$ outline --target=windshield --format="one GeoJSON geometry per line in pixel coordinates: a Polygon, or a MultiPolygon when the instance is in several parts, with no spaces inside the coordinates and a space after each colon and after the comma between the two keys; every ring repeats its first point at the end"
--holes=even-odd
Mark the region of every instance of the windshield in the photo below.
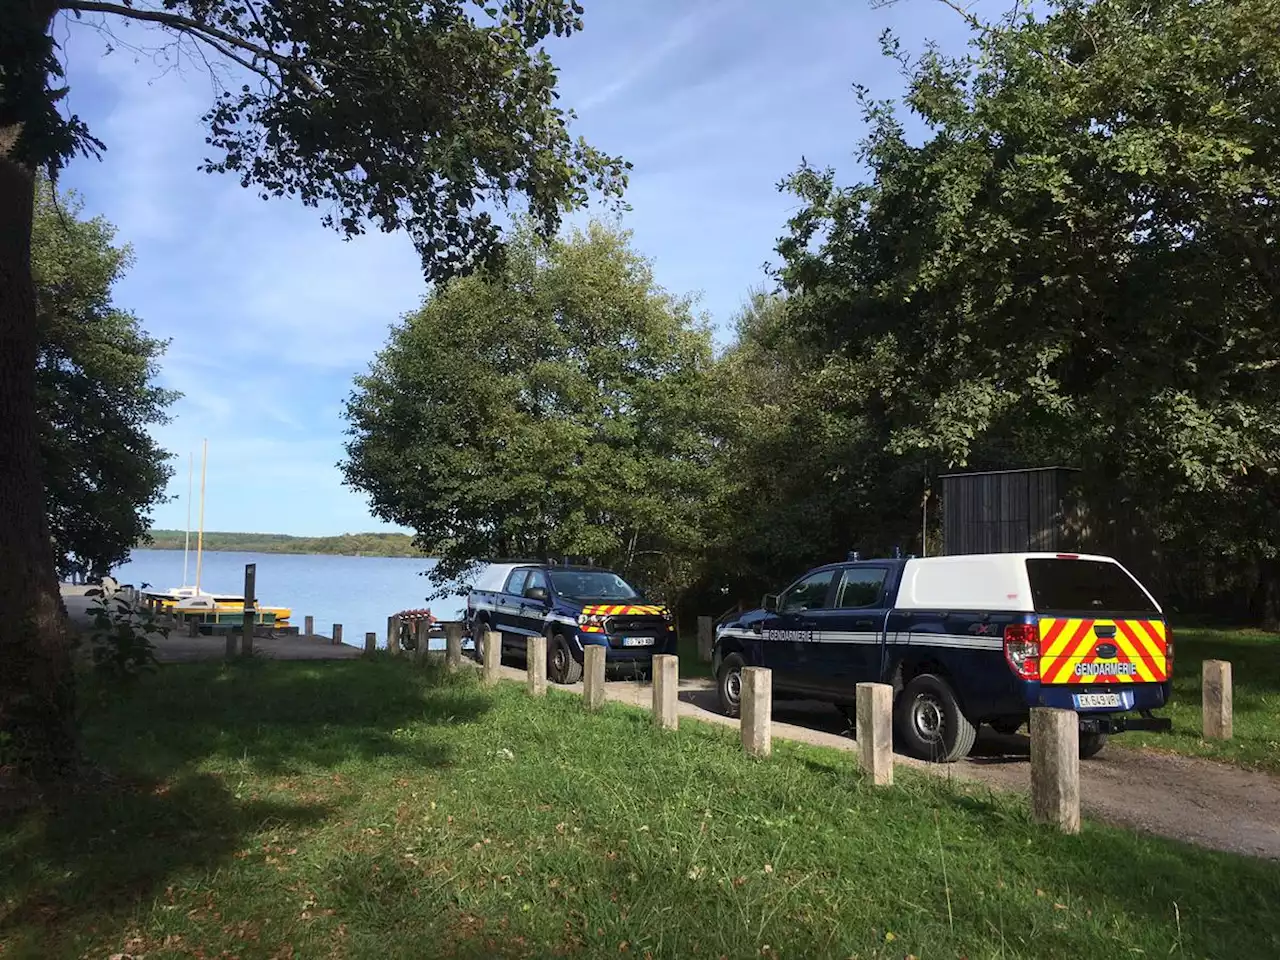
{"type": "Polygon", "coordinates": [[[1126,571],[1114,563],[1093,560],[1037,558],[1026,560],[1034,606],[1037,611],[1104,612],[1127,612],[1153,614],[1158,612],[1150,598],[1126,571]]]}
{"type": "Polygon", "coordinates": [[[595,599],[604,600],[625,600],[636,599],[641,595],[636,590],[618,575],[607,571],[579,571],[578,570],[548,570],[555,592],[564,597],[579,600],[595,599]]]}

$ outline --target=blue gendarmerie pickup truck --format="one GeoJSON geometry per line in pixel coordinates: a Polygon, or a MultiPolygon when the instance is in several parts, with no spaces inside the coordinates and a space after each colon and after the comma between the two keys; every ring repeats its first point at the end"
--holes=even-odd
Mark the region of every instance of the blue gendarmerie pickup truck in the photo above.
{"type": "Polygon", "coordinates": [[[1169,731],[1171,722],[1150,712],[1170,702],[1174,638],[1158,603],[1124,567],[1109,557],[1068,554],[991,554],[914,559],[853,559],[812,569],[777,596],[767,594],[761,608],[736,615],[717,626],[713,662],[722,710],[737,716],[743,666],[770,667],[774,692],[782,697],[824,700],[852,714],[858,682],[883,682],[894,686],[894,747],[924,760],[953,761],[967,755],[983,722],[1004,733],[1016,732],[1036,705],[1069,709],[1079,714],[1081,757],[1101,751],[1109,734],[1131,729],[1169,731]]]}
{"type": "Polygon", "coordinates": [[[525,656],[527,637],[542,634],[548,638],[548,677],[559,684],[573,683],[581,679],[585,645],[596,644],[606,648],[606,668],[628,667],[640,673],[650,672],[654,653],[676,653],[676,633],[670,612],[664,605],[647,602],[635,588],[617,574],[606,569],[536,563],[494,563],[482,570],[467,597],[466,618],[476,657],[480,658],[480,637],[485,628],[500,632],[503,654],[513,651],[519,656],[525,656]]]}

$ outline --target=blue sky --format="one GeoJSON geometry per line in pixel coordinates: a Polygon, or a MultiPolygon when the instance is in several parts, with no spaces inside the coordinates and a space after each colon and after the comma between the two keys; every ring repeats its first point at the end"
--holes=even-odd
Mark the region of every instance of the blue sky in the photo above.
{"type": "MultiPolygon", "coordinates": [[[[232,178],[197,171],[206,150],[200,117],[213,100],[209,78],[191,63],[180,69],[120,48],[106,57],[103,37],[89,26],[64,20],[55,27],[68,67],[70,106],[108,146],[102,162],[79,158],[65,172],[62,184],[81,192],[87,213],[106,216],[135,251],[136,265],[115,292],[118,304],[135,312],[152,335],[173,339],[161,374],[165,385],[183,392],[171,423],[154,431],[162,444],[179,457],[170,492],[179,498],[156,509],[156,525],[182,528],[186,518],[187,455],[210,440],[205,529],[321,535],[392,528],[373,518],[363,497],[343,487],[336,465],[342,455],[341,404],[398,317],[416,307],[425,289],[417,256],[406,237],[376,233],[348,243],[321,226],[317,212],[287,199],[264,202],[232,178]]],[[[905,0],[878,10],[864,0],[809,0],[785,5],[774,0],[584,0],[586,30],[551,47],[561,71],[562,102],[579,113],[573,132],[635,164],[623,224],[634,232],[634,246],[654,261],[658,282],[675,293],[694,293],[724,339],[749,288],[758,285],[794,202],[775,187],[804,157],[852,182],[861,174],[853,153],[864,131],[851,85],[863,82],[878,96],[894,96],[902,89],[896,64],[880,56],[878,36],[888,26],[916,52],[928,38],[957,51],[967,35],[958,15],[933,0],[905,0]]],[[[116,32],[136,46],[155,36],[137,25],[116,32]]]]}

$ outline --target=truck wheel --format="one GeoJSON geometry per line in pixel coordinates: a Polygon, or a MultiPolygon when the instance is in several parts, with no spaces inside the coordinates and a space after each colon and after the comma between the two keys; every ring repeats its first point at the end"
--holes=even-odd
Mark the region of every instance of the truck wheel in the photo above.
{"type": "Polygon", "coordinates": [[[470,631],[473,644],[472,657],[477,663],[483,663],[483,636],[486,629],[486,624],[482,621],[477,620],[472,622],[470,631]]]}
{"type": "Polygon", "coordinates": [[[941,677],[931,674],[921,674],[911,680],[899,695],[895,707],[895,721],[897,741],[909,755],[934,762],[953,762],[966,756],[973,747],[977,732],[976,726],[965,716],[949,684],[941,677]]]}
{"type": "Polygon", "coordinates": [[[723,713],[730,717],[740,717],[741,699],[742,671],[745,665],[743,658],[737,652],[724,657],[717,675],[717,686],[720,706],[723,713]]]}
{"type": "Polygon", "coordinates": [[[551,649],[549,655],[549,673],[552,680],[557,683],[566,685],[578,682],[581,678],[583,670],[582,664],[576,661],[573,656],[568,642],[563,634],[557,633],[551,637],[551,649]]]}
{"type": "Polygon", "coordinates": [[[1101,752],[1108,742],[1108,735],[1104,733],[1096,733],[1080,732],[1079,737],[1079,758],[1084,759],[1089,759],[1101,752]]]}

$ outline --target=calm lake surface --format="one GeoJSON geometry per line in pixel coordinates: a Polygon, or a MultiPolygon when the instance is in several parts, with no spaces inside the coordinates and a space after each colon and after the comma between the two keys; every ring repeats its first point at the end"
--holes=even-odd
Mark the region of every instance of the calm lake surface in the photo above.
{"type": "MultiPolygon", "coordinates": [[[[402,610],[427,607],[440,619],[460,619],[466,598],[458,595],[430,601],[425,599],[434,589],[425,576],[436,563],[428,559],[248,553],[204,551],[200,588],[212,592],[243,593],[245,564],[256,563],[256,592],[260,602],[292,608],[291,623],[301,628],[306,615],[314,616],[316,633],[329,636],[334,622],[343,624],[345,644],[362,646],[365,632],[375,631],[379,646],[384,646],[387,617],[402,610]]],[[[133,551],[130,560],[112,572],[122,584],[150,584],[153,589],[167,589],[183,585],[183,551],[139,549],[133,551]]],[[[188,586],[195,583],[195,549],[189,555],[188,586]]]]}

